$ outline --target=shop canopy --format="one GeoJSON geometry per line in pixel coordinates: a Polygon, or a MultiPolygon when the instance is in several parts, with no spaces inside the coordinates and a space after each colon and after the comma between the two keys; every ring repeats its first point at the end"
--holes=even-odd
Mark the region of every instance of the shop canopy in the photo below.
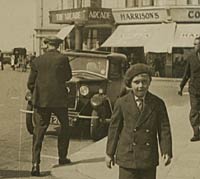
{"type": "Polygon", "coordinates": [[[74,27],[74,25],[68,25],[64,27],[56,34],[57,37],[63,40],[66,38],[64,37],[67,37],[74,27]]]}
{"type": "Polygon", "coordinates": [[[194,40],[195,38],[200,36],[200,25],[198,24],[177,24],[176,26],[175,39],[174,37],[173,47],[193,47],[194,45],[193,46],[194,40]]]}
{"type": "Polygon", "coordinates": [[[158,53],[171,52],[175,29],[175,23],[171,23],[169,24],[151,24],[131,25],[119,25],[117,28],[113,33],[102,45],[102,47],[144,47],[145,54],[147,52],[154,52],[158,53]]]}

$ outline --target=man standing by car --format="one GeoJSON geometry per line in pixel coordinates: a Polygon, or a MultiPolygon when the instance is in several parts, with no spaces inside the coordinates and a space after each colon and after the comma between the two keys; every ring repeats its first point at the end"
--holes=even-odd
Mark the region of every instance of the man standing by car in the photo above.
{"type": "Polygon", "coordinates": [[[162,158],[165,165],[170,164],[172,156],[172,140],[169,120],[165,104],[162,99],[154,95],[148,91],[151,81],[151,71],[147,65],[138,63],[129,68],[125,76],[126,86],[131,89],[127,94],[120,98],[116,101],[109,128],[106,153],[106,163],[108,168],[111,168],[111,165],[115,162],[114,158],[116,154],[116,162],[119,166],[119,179],[156,179],[156,170],[159,160],[158,144],[159,142],[162,158]]]}
{"type": "Polygon", "coordinates": [[[1,69],[3,72],[4,68],[4,60],[2,51],[0,49],[0,61],[1,69]]]}
{"type": "Polygon", "coordinates": [[[180,85],[180,89],[178,93],[178,94],[182,96],[182,91],[185,85],[190,78],[189,85],[190,103],[191,107],[190,114],[190,122],[193,129],[193,137],[189,140],[193,142],[195,141],[199,141],[200,139],[200,37],[196,37],[194,41],[194,52],[187,58],[187,62],[183,78],[180,85]]]}
{"type": "Polygon", "coordinates": [[[67,56],[62,54],[57,50],[62,40],[58,38],[54,37],[47,37],[44,42],[47,46],[48,49],[46,53],[36,58],[35,59],[32,64],[30,73],[29,78],[27,83],[28,89],[32,92],[33,96],[32,102],[34,107],[34,117],[35,125],[33,133],[32,163],[33,165],[31,173],[32,176],[40,176],[40,166],[39,168],[40,160],[40,154],[42,146],[42,142],[46,131],[49,125],[50,121],[51,114],[53,113],[57,116],[61,126],[58,136],[58,151],[59,161],[58,161],[60,165],[67,164],[71,162],[67,157],[69,142],[69,130],[68,117],[67,92],[65,86],[65,82],[71,79],[72,75],[71,68],[67,56]]]}

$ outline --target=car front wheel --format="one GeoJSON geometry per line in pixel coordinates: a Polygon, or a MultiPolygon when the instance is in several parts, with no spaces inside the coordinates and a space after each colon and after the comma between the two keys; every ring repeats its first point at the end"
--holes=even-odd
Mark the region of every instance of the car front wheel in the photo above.
{"type": "Polygon", "coordinates": [[[93,110],[91,116],[92,116],[90,124],[90,134],[91,138],[95,141],[101,139],[101,138],[106,136],[107,134],[107,130],[108,128],[106,123],[102,121],[104,120],[98,115],[97,111],[93,110]]]}

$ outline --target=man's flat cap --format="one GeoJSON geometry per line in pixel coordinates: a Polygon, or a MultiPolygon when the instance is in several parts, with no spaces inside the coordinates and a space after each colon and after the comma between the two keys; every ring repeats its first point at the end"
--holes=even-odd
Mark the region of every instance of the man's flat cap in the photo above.
{"type": "Polygon", "coordinates": [[[48,36],[50,37],[46,37],[43,42],[46,44],[54,45],[58,45],[63,42],[63,40],[55,36],[48,36]]]}
{"type": "Polygon", "coordinates": [[[136,64],[131,66],[127,71],[125,75],[125,83],[129,88],[130,86],[130,84],[133,78],[138,75],[144,73],[148,74],[150,77],[151,78],[152,73],[151,69],[148,65],[140,63],[138,63],[136,64]]]}

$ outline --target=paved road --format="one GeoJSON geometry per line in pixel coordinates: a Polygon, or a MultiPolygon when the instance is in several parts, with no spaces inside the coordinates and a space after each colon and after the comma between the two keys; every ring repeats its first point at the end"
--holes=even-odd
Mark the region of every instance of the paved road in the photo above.
{"type": "MultiPolygon", "coordinates": [[[[26,89],[26,83],[28,76],[28,72],[12,71],[7,64],[4,71],[0,71],[0,82],[1,86],[0,95],[0,178],[30,178],[31,158],[31,152],[32,138],[26,130],[25,125],[25,118],[24,114],[20,113],[19,109],[25,108],[26,104],[24,97],[26,89]]],[[[57,164],[57,139],[55,127],[58,126],[50,126],[44,141],[42,152],[42,159],[41,168],[43,177],[41,178],[45,179],[54,178],[50,175],[50,171],[53,165],[57,164]]],[[[93,143],[91,139],[75,135],[71,141],[69,151],[69,155],[93,143]]]]}

